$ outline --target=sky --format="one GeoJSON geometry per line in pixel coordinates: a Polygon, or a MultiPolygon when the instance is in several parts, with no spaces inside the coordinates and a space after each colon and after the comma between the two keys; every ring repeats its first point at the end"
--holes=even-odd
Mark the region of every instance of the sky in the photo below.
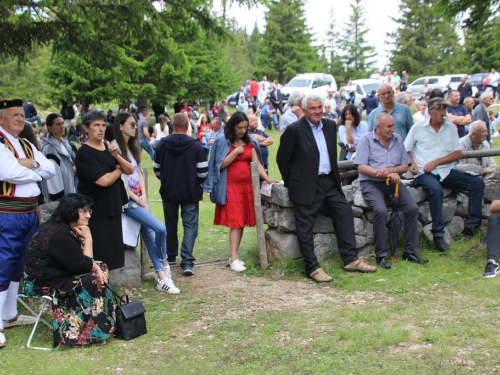
{"type": "MultiPolygon", "coordinates": [[[[384,67],[388,64],[387,53],[387,47],[385,43],[387,39],[386,33],[396,31],[397,25],[390,17],[398,17],[400,0],[384,0],[383,2],[371,0],[363,0],[362,4],[365,10],[364,18],[369,31],[366,36],[367,43],[376,47],[375,67],[380,69],[384,67]]],[[[317,40],[314,44],[322,44],[324,39],[326,39],[326,32],[331,21],[329,12],[332,6],[334,6],[337,31],[347,27],[343,22],[348,22],[351,12],[350,4],[353,0],[332,0],[328,1],[322,0],[305,0],[306,23],[317,40]]],[[[241,8],[237,5],[234,5],[227,13],[229,17],[234,17],[242,27],[246,26],[248,34],[253,30],[255,22],[262,33],[265,29],[265,12],[268,7],[262,6],[249,10],[246,8],[241,8]]]]}

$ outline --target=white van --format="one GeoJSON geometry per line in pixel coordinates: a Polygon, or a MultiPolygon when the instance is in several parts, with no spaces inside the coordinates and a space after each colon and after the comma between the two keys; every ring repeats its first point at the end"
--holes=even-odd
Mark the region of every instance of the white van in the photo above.
{"type": "Polygon", "coordinates": [[[307,95],[313,92],[325,99],[328,95],[328,91],[336,92],[337,88],[336,82],[334,78],[331,74],[319,73],[305,73],[303,74],[298,74],[292,79],[288,83],[285,87],[281,89],[282,97],[282,101],[284,104],[288,102],[288,99],[291,93],[295,91],[300,91],[307,95]]]}

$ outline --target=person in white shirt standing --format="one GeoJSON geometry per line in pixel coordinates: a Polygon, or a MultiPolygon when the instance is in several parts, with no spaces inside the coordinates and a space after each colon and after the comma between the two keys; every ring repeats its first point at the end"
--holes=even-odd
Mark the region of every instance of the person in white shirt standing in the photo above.
{"type": "Polygon", "coordinates": [[[7,346],[3,329],[26,324],[35,324],[36,318],[19,314],[17,308],[17,299],[19,284],[22,274],[25,250],[28,241],[38,226],[37,206],[41,195],[39,184],[42,180],[52,178],[55,174],[54,165],[28,141],[18,137],[19,133],[23,130],[25,118],[22,99],[0,100],[0,220],[1,224],[0,237],[0,348],[7,346]]]}
{"type": "Polygon", "coordinates": [[[488,85],[487,86],[492,88],[493,90],[494,96],[495,98],[495,92],[499,93],[496,95],[500,96],[499,86],[500,78],[500,74],[495,70],[497,69],[493,68],[492,67],[491,72],[488,77],[489,81],[488,85]]]}

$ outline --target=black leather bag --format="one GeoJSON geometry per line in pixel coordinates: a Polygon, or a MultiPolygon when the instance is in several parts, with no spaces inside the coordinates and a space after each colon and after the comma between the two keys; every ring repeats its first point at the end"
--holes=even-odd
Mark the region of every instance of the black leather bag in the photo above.
{"type": "Polygon", "coordinates": [[[116,324],[115,337],[126,340],[130,340],[147,333],[145,314],[146,311],[141,301],[129,301],[128,295],[120,296],[112,290],[108,283],[106,286],[112,291],[117,305],[115,313],[116,313],[116,324]]]}

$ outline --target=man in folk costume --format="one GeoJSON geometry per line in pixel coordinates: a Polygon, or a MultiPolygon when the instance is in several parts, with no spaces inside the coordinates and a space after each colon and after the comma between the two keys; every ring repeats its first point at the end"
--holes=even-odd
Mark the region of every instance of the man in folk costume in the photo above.
{"type": "Polygon", "coordinates": [[[0,348],[6,346],[6,341],[3,329],[18,325],[35,323],[35,318],[18,314],[17,307],[17,298],[19,283],[22,276],[22,271],[25,249],[28,241],[38,225],[38,216],[36,211],[41,193],[39,183],[44,179],[48,179],[54,176],[55,172],[53,164],[27,140],[18,137],[19,132],[23,131],[25,118],[22,99],[0,100],[0,348]]]}

